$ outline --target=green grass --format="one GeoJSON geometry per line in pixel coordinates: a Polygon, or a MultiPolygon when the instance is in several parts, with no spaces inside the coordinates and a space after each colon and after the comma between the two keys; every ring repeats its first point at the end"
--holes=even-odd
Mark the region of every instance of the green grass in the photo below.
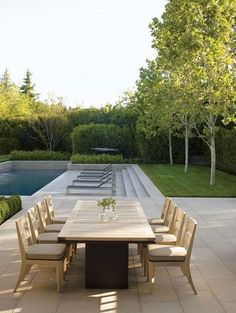
{"type": "Polygon", "coordinates": [[[184,165],[172,165],[174,166],[160,164],[156,165],[142,164],[144,165],[139,165],[142,169],[165,196],[188,197],[236,197],[236,176],[220,171],[216,170],[216,183],[213,187],[209,185],[210,175],[210,168],[205,166],[191,166],[186,174],[184,171],[184,165]]]}

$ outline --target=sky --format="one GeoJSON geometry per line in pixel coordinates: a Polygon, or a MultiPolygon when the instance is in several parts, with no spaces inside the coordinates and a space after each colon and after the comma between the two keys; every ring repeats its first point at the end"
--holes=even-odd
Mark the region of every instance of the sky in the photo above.
{"type": "Polygon", "coordinates": [[[146,59],[153,59],[156,55],[156,51],[151,48],[151,35],[148,26],[153,17],[161,17],[167,0],[0,0],[0,20],[1,38],[0,61],[0,77],[7,67],[9,71],[13,82],[21,84],[28,68],[32,74],[32,80],[35,85],[35,91],[40,94],[40,99],[44,100],[50,96],[63,97],[66,105],[73,107],[79,106],[84,107],[94,106],[99,107],[107,103],[114,105],[124,91],[131,90],[135,87],[135,82],[139,76],[139,69],[146,65],[146,59]]]}

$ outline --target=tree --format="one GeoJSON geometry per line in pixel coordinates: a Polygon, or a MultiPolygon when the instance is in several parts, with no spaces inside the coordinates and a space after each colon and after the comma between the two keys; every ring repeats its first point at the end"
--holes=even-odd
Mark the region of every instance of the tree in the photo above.
{"type": "Polygon", "coordinates": [[[59,147],[59,145],[63,139],[67,134],[68,125],[67,124],[67,115],[66,108],[60,104],[56,103],[45,105],[44,110],[35,118],[31,120],[30,124],[34,132],[34,139],[35,139],[45,146],[47,150],[52,151],[59,147]]]}
{"type": "Polygon", "coordinates": [[[170,85],[171,81],[166,73],[161,72],[158,62],[154,61],[147,61],[147,68],[142,68],[140,71],[140,78],[137,84],[137,110],[139,111],[138,128],[138,132],[144,132],[147,138],[153,138],[159,133],[163,134],[168,138],[169,156],[170,164],[173,165],[172,139],[172,135],[175,130],[175,125],[174,121],[175,115],[173,110],[173,106],[171,106],[172,97],[170,85]]]}
{"type": "Polygon", "coordinates": [[[21,93],[25,94],[26,95],[31,99],[34,101],[37,99],[38,95],[34,90],[35,86],[36,85],[32,83],[31,77],[32,75],[30,71],[28,70],[27,69],[26,76],[23,80],[23,83],[20,88],[21,93]]]}
{"type": "Polygon", "coordinates": [[[195,127],[198,134],[209,147],[211,155],[211,166],[210,185],[215,184],[216,153],[215,150],[215,138],[217,121],[222,118],[227,122],[235,117],[236,108],[235,105],[235,57],[233,47],[235,44],[235,28],[236,0],[200,0],[172,0],[167,5],[161,21],[154,19],[151,25],[153,40],[153,47],[158,50],[158,58],[166,71],[173,72],[179,76],[179,80],[183,79],[187,69],[188,71],[187,89],[195,90],[189,98],[188,104],[192,106],[190,112],[197,113],[202,122],[200,124],[195,123],[195,127]]]}
{"type": "Polygon", "coordinates": [[[32,108],[30,99],[24,95],[19,92],[19,88],[14,84],[11,84],[7,89],[4,82],[0,82],[0,118],[11,118],[9,119],[17,118],[21,118],[32,115],[32,108]]]}
{"type": "Polygon", "coordinates": [[[6,68],[2,77],[1,82],[6,89],[10,87],[12,83],[11,82],[10,75],[8,69],[6,68]]]}

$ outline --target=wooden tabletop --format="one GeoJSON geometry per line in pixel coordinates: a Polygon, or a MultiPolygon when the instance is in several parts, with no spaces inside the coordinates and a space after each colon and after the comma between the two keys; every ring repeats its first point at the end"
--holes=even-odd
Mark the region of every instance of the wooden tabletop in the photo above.
{"type": "Polygon", "coordinates": [[[60,240],[83,242],[96,241],[111,241],[134,242],[152,242],[155,240],[155,236],[149,224],[139,201],[135,200],[117,200],[116,208],[118,215],[118,219],[105,222],[100,221],[99,214],[102,210],[97,205],[97,200],[79,200],[76,204],[69,217],[58,236],[59,241],[60,240]]]}

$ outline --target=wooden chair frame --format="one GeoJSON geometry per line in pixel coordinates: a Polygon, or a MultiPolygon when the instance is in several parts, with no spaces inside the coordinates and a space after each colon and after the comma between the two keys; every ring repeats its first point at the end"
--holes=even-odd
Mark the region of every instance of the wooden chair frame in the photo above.
{"type": "Polygon", "coordinates": [[[59,260],[55,260],[27,259],[26,254],[26,250],[28,246],[32,244],[32,238],[30,232],[30,228],[28,218],[29,217],[23,216],[16,221],[16,227],[19,244],[22,262],[21,263],[21,268],[19,276],[15,287],[13,292],[16,292],[20,284],[28,273],[32,266],[36,264],[39,265],[52,266],[56,268],[57,287],[57,291],[61,293],[61,288],[62,282],[64,279],[64,265],[66,258],[64,257],[63,259],[59,260]]]}
{"type": "Polygon", "coordinates": [[[186,227],[181,244],[180,246],[185,248],[187,252],[186,256],[184,260],[185,261],[174,261],[176,260],[170,261],[151,261],[148,257],[148,276],[149,288],[149,292],[152,293],[155,280],[155,267],[167,267],[171,266],[175,267],[179,267],[188,280],[195,295],[197,292],[193,283],[190,267],[190,262],[193,244],[194,239],[196,230],[197,222],[191,217],[190,217],[187,223],[186,227]]]}

